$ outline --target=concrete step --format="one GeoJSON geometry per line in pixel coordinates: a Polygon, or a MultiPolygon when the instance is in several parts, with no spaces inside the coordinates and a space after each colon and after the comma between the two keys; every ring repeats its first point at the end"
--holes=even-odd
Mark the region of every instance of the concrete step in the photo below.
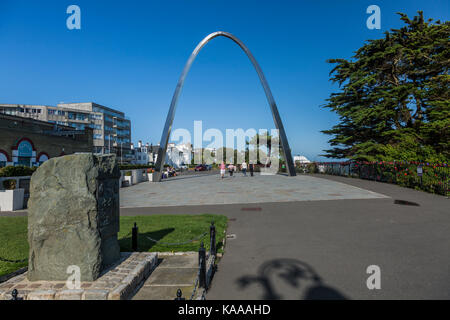
{"type": "Polygon", "coordinates": [[[135,300],[175,300],[178,288],[182,290],[184,299],[190,299],[196,281],[198,270],[198,253],[189,253],[182,255],[168,255],[166,256],[159,254],[160,262],[156,269],[152,273],[137,292],[132,299],[135,300]]]}

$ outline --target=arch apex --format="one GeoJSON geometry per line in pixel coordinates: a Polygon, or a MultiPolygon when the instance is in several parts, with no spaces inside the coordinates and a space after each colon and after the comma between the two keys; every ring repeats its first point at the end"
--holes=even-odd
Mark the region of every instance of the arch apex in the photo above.
{"type": "Polygon", "coordinates": [[[206,36],[196,47],[189,58],[182,72],[176,87],[167,116],[165,126],[162,135],[158,152],[157,161],[155,168],[156,179],[153,181],[160,181],[162,173],[161,169],[163,168],[169,139],[175,114],[177,103],[187,75],[197,55],[206,44],[213,39],[219,36],[227,37],[233,41],[244,51],[254,67],[258,75],[266,95],[267,100],[270,107],[275,125],[279,133],[282,150],[286,163],[289,176],[295,176],[296,174],[291,152],[285,132],[284,127],[279,114],[278,109],[267,81],[258,63],[248,48],[237,37],[230,33],[225,31],[216,31],[206,36]]]}

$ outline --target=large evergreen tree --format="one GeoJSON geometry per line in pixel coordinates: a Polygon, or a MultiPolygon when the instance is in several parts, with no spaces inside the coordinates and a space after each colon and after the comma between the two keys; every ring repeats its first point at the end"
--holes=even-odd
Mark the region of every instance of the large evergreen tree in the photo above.
{"type": "Polygon", "coordinates": [[[339,59],[331,59],[326,62],[336,64],[330,74],[332,82],[339,84],[340,91],[332,94],[324,107],[332,110],[339,115],[339,123],[329,130],[321,131],[333,136],[329,142],[333,148],[325,151],[327,157],[370,161],[379,160],[403,160],[446,161],[450,160],[450,78],[449,74],[450,58],[449,38],[450,34],[450,25],[448,21],[444,23],[430,19],[425,22],[423,14],[420,10],[412,20],[400,12],[401,20],[406,24],[401,28],[386,32],[384,38],[376,40],[368,40],[355,54],[351,60],[339,59]]]}

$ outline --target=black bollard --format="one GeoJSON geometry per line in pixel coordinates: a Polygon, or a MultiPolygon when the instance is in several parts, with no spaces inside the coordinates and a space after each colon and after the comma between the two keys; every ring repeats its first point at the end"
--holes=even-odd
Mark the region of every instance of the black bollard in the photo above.
{"type": "Polygon", "coordinates": [[[173,300],[180,301],[185,300],[185,298],[182,298],[182,293],[181,289],[178,289],[177,292],[177,297],[173,300]]]}
{"type": "Polygon", "coordinates": [[[138,245],[138,228],[136,223],[135,221],[134,226],[132,229],[132,251],[137,251],[138,245]]]}
{"type": "Polygon", "coordinates": [[[204,247],[203,241],[202,240],[199,250],[199,266],[200,270],[199,277],[199,287],[204,288],[206,288],[206,251],[204,247]]]}
{"type": "Polygon", "coordinates": [[[213,256],[217,255],[216,254],[216,229],[214,223],[214,221],[211,222],[210,231],[210,254],[213,256]]]}

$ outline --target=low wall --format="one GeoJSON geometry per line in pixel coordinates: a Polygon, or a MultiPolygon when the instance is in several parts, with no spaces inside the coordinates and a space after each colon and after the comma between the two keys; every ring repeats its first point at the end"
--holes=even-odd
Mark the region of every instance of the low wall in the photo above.
{"type": "Polygon", "coordinates": [[[30,182],[31,176],[20,176],[18,177],[0,177],[0,190],[4,190],[3,183],[3,181],[8,180],[16,180],[16,188],[19,189],[24,189],[24,201],[23,208],[27,208],[27,205],[30,194],[29,192],[30,182]]]}
{"type": "Polygon", "coordinates": [[[148,181],[147,170],[148,169],[132,169],[128,170],[121,170],[121,176],[119,180],[119,184],[121,187],[128,186],[130,185],[125,185],[125,173],[131,171],[132,181],[132,185],[147,181],[148,181]]]}

